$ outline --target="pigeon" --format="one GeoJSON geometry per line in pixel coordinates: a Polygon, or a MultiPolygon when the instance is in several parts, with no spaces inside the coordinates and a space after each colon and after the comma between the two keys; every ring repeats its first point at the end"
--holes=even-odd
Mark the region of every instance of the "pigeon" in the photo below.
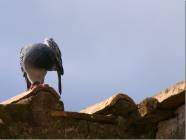
{"type": "Polygon", "coordinates": [[[37,43],[29,45],[26,46],[21,49],[20,55],[20,63],[21,69],[23,73],[23,78],[24,76],[27,86],[27,90],[31,88],[35,85],[43,85],[45,77],[47,73],[47,71],[57,71],[58,79],[58,89],[61,96],[61,77],[64,73],[64,71],[62,63],[61,52],[57,44],[54,40],[53,38],[46,38],[43,43],[37,43]]]}

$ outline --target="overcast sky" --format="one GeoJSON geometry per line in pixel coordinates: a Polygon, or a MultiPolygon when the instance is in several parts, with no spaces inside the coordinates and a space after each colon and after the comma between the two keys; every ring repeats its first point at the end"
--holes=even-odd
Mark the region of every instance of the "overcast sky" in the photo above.
{"type": "MultiPolygon", "coordinates": [[[[42,42],[45,37],[53,37],[61,48],[65,73],[63,79],[63,88],[62,99],[65,105],[65,109],[69,111],[77,111],[88,106],[96,103],[110,96],[119,92],[125,93],[132,97],[137,104],[146,97],[151,96],[169,86],[181,80],[184,80],[185,64],[184,23],[184,0],[33,0],[29,1],[21,0],[0,0],[0,58],[0,84],[1,89],[0,94],[0,102],[26,90],[26,85],[20,69],[19,60],[19,53],[21,48],[26,45],[32,43],[42,42]]],[[[47,73],[46,81],[57,90],[57,76],[55,72],[47,73]]]]}

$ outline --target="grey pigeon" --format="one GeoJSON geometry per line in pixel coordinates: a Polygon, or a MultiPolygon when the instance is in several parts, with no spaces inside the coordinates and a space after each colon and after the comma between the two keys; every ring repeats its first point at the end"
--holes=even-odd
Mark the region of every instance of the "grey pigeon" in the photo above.
{"type": "Polygon", "coordinates": [[[31,88],[34,84],[42,84],[44,83],[44,79],[47,72],[48,71],[57,71],[58,79],[58,85],[60,95],[61,93],[61,75],[65,74],[64,73],[63,64],[62,66],[61,52],[56,42],[51,38],[48,38],[44,40],[44,43],[37,43],[29,45],[25,46],[27,47],[22,48],[20,54],[21,54],[20,61],[21,68],[22,72],[27,84],[27,89],[31,88]]]}

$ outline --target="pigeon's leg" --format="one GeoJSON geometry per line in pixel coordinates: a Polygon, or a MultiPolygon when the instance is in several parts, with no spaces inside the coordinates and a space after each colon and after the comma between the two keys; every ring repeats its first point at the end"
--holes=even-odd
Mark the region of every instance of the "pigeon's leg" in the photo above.
{"type": "Polygon", "coordinates": [[[31,85],[29,89],[31,89],[31,90],[35,87],[49,87],[49,85],[48,84],[44,84],[37,81],[32,84],[31,85]]]}
{"type": "Polygon", "coordinates": [[[32,84],[31,85],[29,89],[33,89],[35,86],[39,86],[40,84],[41,83],[37,81],[32,84]]]}
{"type": "Polygon", "coordinates": [[[41,85],[44,87],[49,87],[49,85],[48,84],[44,84],[44,77],[41,82],[41,85]]]}

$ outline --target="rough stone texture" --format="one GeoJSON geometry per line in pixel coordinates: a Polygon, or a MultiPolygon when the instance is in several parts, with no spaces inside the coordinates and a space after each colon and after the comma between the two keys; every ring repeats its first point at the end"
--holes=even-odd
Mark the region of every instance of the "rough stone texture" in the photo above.
{"type": "MultiPolygon", "coordinates": [[[[130,108],[130,106],[135,109],[136,109],[136,106],[133,100],[128,96],[121,93],[118,94],[114,95],[107,99],[103,101],[92,106],[86,108],[80,111],[80,112],[90,114],[104,114],[117,113],[115,114],[119,113],[119,114],[123,113],[123,110],[119,110],[122,112],[118,112],[118,110],[113,110],[117,112],[109,112],[110,110],[110,108],[112,108],[120,101],[122,101],[126,103],[130,103],[129,104],[127,107],[129,106],[130,108]]],[[[125,107],[127,105],[123,104],[123,106],[121,108],[125,107]]]]}
{"type": "Polygon", "coordinates": [[[64,106],[57,93],[50,87],[35,87],[31,90],[25,92],[0,104],[0,138],[18,138],[22,139],[27,138],[48,138],[52,139],[57,138],[126,138],[141,138],[145,139],[154,138],[185,138],[184,132],[185,124],[184,108],[185,102],[185,82],[182,81],[152,97],[145,98],[141,103],[137,104],[128,96],[120,93],[112,96],[109,98],[95,105],[89,107],[78,112],[68,112],[64,111],[64,106]]]}
{"type": "Polygon", "coordinates": [[[163,121],[158,123],[158,130],[156,134],[156,138],[161,139],[168,139],[173,138],[175,139],[178,138],[176,139],[183,138],[181,139],[185,138],[185,105],[180,106],[175,112],[176,116],[176,117],[163,121]]]}
{"type": "Polygon", "coordinates": [[[126,122],[125,125],[128,125],[139,118],[140,117],[137,109],[138,109],[134,101],[128,96],[124,94],[120,93],[115,95],[114,95],[107,99],[99,103],[92,106],[86,108],[80,111],[81,113],[94,114],[110,115],[119,116],[123,118],[126,122]]]}
{"type": "Polygon", "coordinates": [[[20,101],[23,101],[23,103],[25,98],[26,100],[30,97],[31,97],[35,95],[39,92],[41,91],[42,92],[48,92],[55,96],[57,97],[55,98],[60,98],[56,91],[52,88],[47,85],[45,87],[41,86],[36,86],[31,89],[28,90],[22,93],[18,94],[18,95],[11,98],[7,100],[0,103],[0,104],[7,105],[7,104],[20,103],[20,101]]]}
{"type": "Polygon", "coordinates": [[[148,123],[156,123],[162,120],[168,119],[169,118],[173,116],[174,115],[174,111],[169,109],[164,109],[160,108],[160,104],[157,99],[153,98],[154,97],[150,97],[145,99],[139,104],[138,105],[138,109],[139,113],[141,116],[140,121],[144,121],[148,123]]]}
{"type": "Polygon", "coordinates": [[[168,88],[167,88],[159,93],[158,93],[154,96],[155,100],[156,98],[160,104],[158,105],[163,109],[174,109],[183,104],[185,104],[185,100],[182,99],[185,99],[185,81],[181,81],[176,84],[168,88]]]}

